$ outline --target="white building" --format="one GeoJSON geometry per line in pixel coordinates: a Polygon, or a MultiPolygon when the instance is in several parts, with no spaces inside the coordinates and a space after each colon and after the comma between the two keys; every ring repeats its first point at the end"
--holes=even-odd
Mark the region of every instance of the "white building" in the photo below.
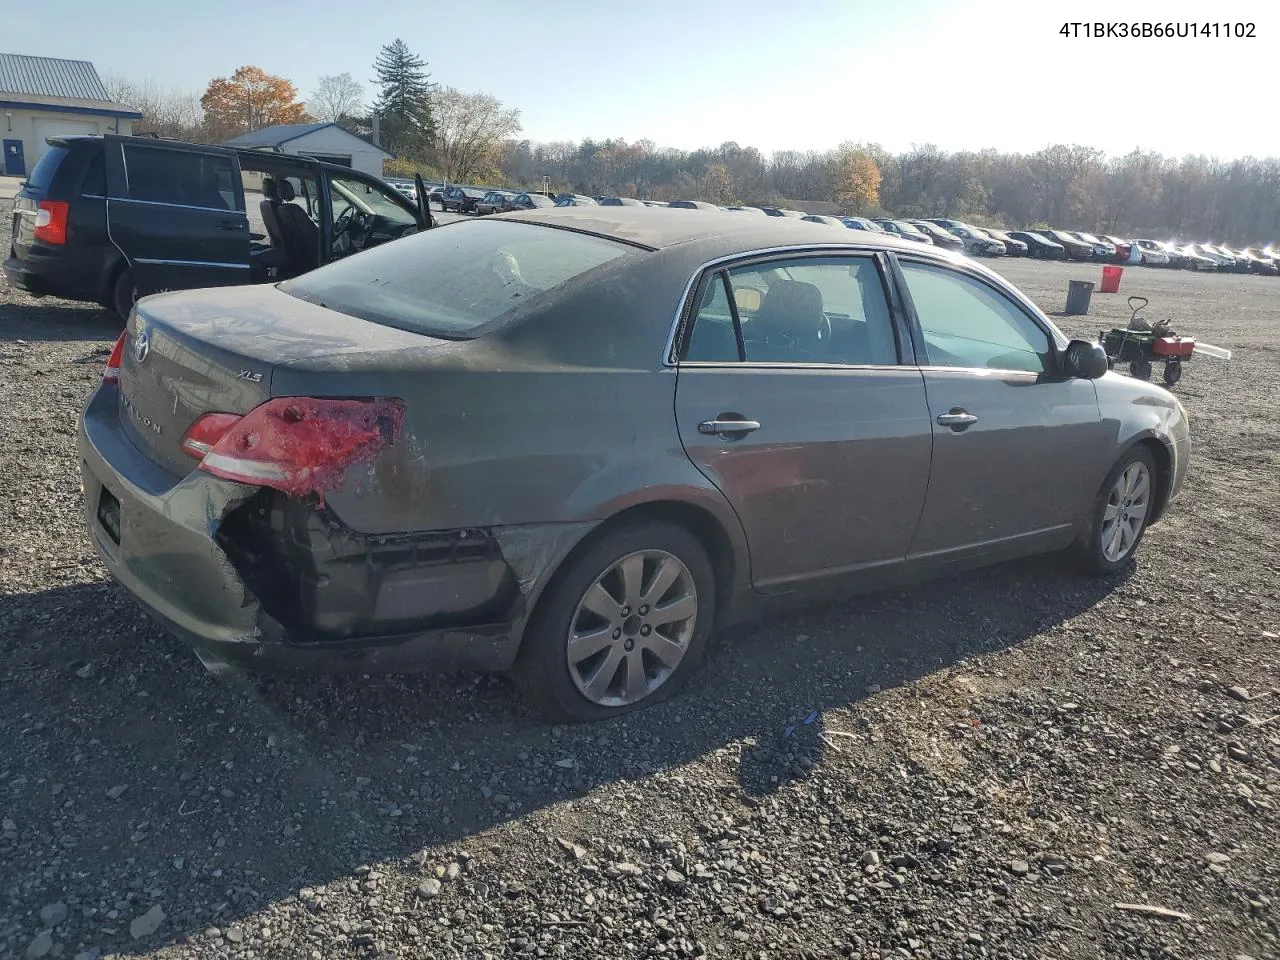
{"type": "Polygon", "coordinates": [[[141,118],[141,114],[111,100],[93,65],[89,62],[13,54],[0,54],[0,174],[25,177],[47,148],[46,140],[50,137],[113,133],[131,134],[133,121],[141,118]]]}
{"type": "Polygon", "coordinates": [[[390,159],[392,155],[370,141],[347,130],[335,123],[294,124],[268,126],[225,142],[227,146],[258,149],[308,157],[349,167],[378,177],[382,176],[384,159],[390,159]]]}

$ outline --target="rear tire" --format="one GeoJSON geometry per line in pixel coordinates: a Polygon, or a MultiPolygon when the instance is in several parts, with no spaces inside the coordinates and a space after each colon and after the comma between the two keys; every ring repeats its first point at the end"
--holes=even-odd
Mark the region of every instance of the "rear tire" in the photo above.
{"type": "Polygon", "coordinates": [[[137,297],[136,284],[131,270],[126,268],[116,279],[113,290],[113,302],[115,311],[123,321],[127,321],[137,297]]]}
{"type": "Polygon", "coordinates": [[[523,696],[551,722],[580,722],[604,719],[657,703],[675,694],[695,671],[705,649],[715,616],[715,579],[711,561],[698,539],[682,527],[661,521],[630,524],[607,531],[559,569],[541,600],[522,642],[514,677],[523,696]],[[688,617],[672,618],[677,604],[692,611],[688,617]],[[624,562],[635,586],[628,590],[624,562]],[[577,637],[575,656],[569,655],[572,637],[577,637]]]}
{"type": "Polygon", "coordinates": [[[1078,566],[1087,574],[1094,576],[1113,576],[1130,566],[1143,537],[1155,507],[1156,484],[1158,476],[1153,455],[1144,446],[1140,445],[1128,450],[1104,480],[1092,506],[1088,520],[1071,548],[1078,566]]]}

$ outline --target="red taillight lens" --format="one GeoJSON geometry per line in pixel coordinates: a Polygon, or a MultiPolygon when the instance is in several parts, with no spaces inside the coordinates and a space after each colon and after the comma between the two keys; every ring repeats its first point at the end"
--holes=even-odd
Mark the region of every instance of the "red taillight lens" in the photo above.
{"type": "Polygon", "coordinates": [[[118,381],[124,346],[127,338],[127,331],[123,331],[115,343],[108,359],[106,367],[103,373],[103,383],[114,383],[118,381]]]}
{"type": "Polygon", "coordinates": [[[297,497],[313,491],[322,497],[324,490],[340,483],[348,467],[371,459],[399,438],[405,407],[399,399],[340,400],[296,397],[272,399],[232,422],[211,420],[231,414],[210,414],[200,418],[183,439],[183,450],[200,457],[198,444],[213,440],[210,450],[202,456],[199,469],[225,479],[277,489],[297,497]]]}
{"type": "Polygon", "coordinates": [[[202,459],[213,450],[216,445],[231,428],[242,419],[242,415],[226,413],[208,413],[200,417],[184,434],[180,445],[183,452],[198,459],[202,459]]]}
{"type": "Polygon", "coordinates": [[[38,203],[37,215],[35,223],[34,240],[49,245],[62,245],[66,243],[69,208],[69,202],[45,200],[38,203]]]}

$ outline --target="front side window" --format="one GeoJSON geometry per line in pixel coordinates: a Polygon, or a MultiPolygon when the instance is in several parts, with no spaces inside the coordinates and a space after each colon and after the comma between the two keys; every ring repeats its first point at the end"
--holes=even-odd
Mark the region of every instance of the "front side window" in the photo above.
{"type": "Polygon", "coordinates": [[[334,262],[280,285],[281,291],[350,316],[433,336],[460,339],[471,337],[474,331],[613,260],[636,251],[634,247],[612,240],[548,227],[484,218],[477,221],[424,231],[334,262]]]}
{"type": "Polygon", "coordinates": [[[828,257],[798,260],[783,260],[732,269],[721,275],[719,290],[714,283],[706,286],[684,358],[689,361],[722,362],[738,360],[740,338],[746,362],[855,365],[895,365],[898,361],[891,316],[876,261],[869,257],[828,257]]]}
{"type": "Polygon", "coordinates": [[[1053,369],[1053,352],[1050,336],[1013,302],[977,279],[946,268],[903,261],[901,268],[921,326],[928,365],[937,366],[993,369],[1045,373],[1053,369]]]}
{"type": "Polygon", "coordinates": [[[240,210],[242,201],[233,181],[233,165],[230,157],[155,147],[127,144],[123,147],[129,199],[219,210],[240,210]]]}

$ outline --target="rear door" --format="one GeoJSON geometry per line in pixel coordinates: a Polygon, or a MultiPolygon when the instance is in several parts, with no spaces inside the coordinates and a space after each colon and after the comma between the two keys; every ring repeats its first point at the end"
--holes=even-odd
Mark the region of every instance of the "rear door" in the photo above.
{"type": "Polygon", "coordinates": [[[981,274],[935,262],[917,262],[904,255],[898,257],[932,419],[933,453],[928,495],[911,552],[912,559],[944,561],[969,555],[1030,550],[1069,535],[1106,468],[1105,460],[1113,446],[1101,421],[1094,381],[1059,376],[1054,337],[1030,312],[981,274]]]}
{"type": "Polygon", "coordinates": [[[904,558],[916,529],[927,487],[932,439],[922,376],[918,368],[902,362],[898,341],[909,350],[904,331],[899,337],[883,283],[883,262],[871,254],[768,258],[709,273],[701,280],[692,328],[680,348],[675,409],[681,441],[689,457],[729,500],[741,520],[749,542],[753,584],[762,591],[780,591],[892,567],[904,558]]]}
{"type": "Polygon", "coordinates": [[[139,296],[164,290],[248,283],[250,240],[238,160],[233,152],[202,146],[136,138],[107,137],[105,145],[108,229],[111,240],[130,262],[139,296]]]}

